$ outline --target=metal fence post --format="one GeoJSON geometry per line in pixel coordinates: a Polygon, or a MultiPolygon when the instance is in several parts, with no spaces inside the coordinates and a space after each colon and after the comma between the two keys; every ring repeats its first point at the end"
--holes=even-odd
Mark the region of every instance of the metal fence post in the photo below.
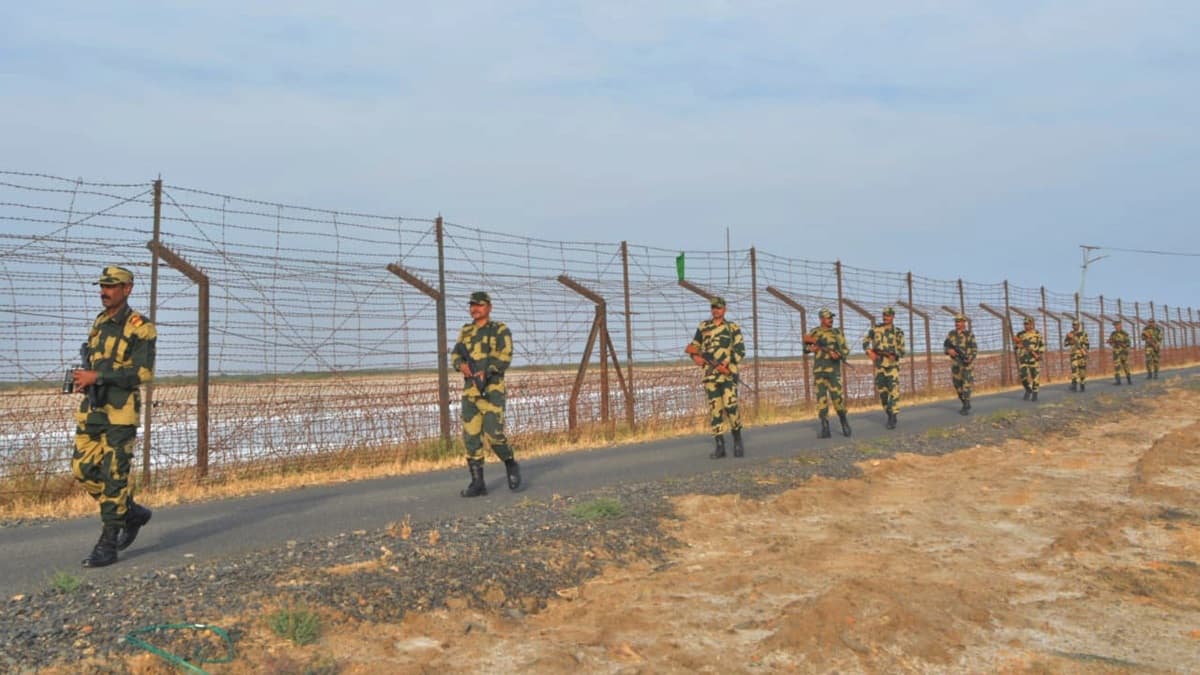
{"type": "MultiPolygon", "coordinates": [[[[151,464],[150,457],[152,448],[154,383],[152,381],[144,386],[143,430],[142,443],[142,486],[149,486],[152,479],[150,468],[151,464]]],[[[161,246],[162,181],[161,176],[153,182],[153,222],[152,241],[161,246]]],[[[155,249],[151,247],[151,271],[149,313],[150,322],[155,323],[157,319],[157,302],[159,257],[155,249]]]]}

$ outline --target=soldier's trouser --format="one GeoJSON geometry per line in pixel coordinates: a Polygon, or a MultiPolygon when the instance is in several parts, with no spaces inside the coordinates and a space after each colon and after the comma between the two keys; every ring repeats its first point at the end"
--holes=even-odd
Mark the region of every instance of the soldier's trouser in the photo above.
{"type": "Polygon", "coordinates": [[[729,431],[741,430],[742,426],[740,421],[737,386],[731,379],[722,378],[715,381],[710,380],[704,382],[705,391],[710,410],[710,425],[713,435],[719,435],[729,431]]]}
{"type": "Polygon", "coordinates": [[[1071,366],[1071,372],[1072,382],[1076,384],[1084,384],[1086,380],[1087,364],[1087,359],[1086,355],[1072,355],[1070,364],[1071,366]]]}
{"type": "Polygon", "coordinates": [[[875,367],[875,389],[885,411],[892,413],[896,412],[900,398],[899,381],[899,365],[875,367]]]}
{"type": "Polygon", "coordinates": [[[952,381],[955,389],[960,398],[970,396],[973,385],[973,367],[956,362],[951,367],[952,381]]]}
{"type": "Polygon", "coordinates": [[[1039,391],[1039,373],[1040,371],[1038,363],[1035,361],[1031,363],[1019,363],[1019,374],[1022,385],[1034,392],[1039,391]]]}
{"type": "Polygon", "coordinates": [[[819,415],[822,419],[827,418],[830,405],[834,407],[836,413],[841,414],[846,412],[846,408],[840,378],[837,373],[814,373],[814,384],[819,415]]]}
{"type": "Polygon", "coordinates": [[[1131,374],[1128,363],[1128,352],[1123,353],[1114,353],[1113,357],[1114,363],[1114,374],[1118,375],[1123,371],[1127,377],[1131,374]]]}
{"type": "Polygon", "coordinates": [[[513,459],[513,452],[508,444],[504,429],[504,414],[506,395],[504,391],[489,389],[484,396],[462,396],[461,413],[463,424],[462,436],[469,460],[483,460],[482,446],[485,439],[498,458],[505,461],[513,459]]]}
{"type": "Polygon", "coordinates": [[[136,437],[136,426],[116,425],[103,427],[77,427],[74,450],[71,466],[75,478],[99,504],[102,523],[107,526],[124,527],[130,489],[128,481],[133,449],[136,437]]]}
{"type": "Polygon", "coordinates": [[[1145,353],[1146,371],[1149,373],[1156,373],[1159,369],[1159,363],[1160,357],[1159,350],[1146,348],[1145,353]]]}

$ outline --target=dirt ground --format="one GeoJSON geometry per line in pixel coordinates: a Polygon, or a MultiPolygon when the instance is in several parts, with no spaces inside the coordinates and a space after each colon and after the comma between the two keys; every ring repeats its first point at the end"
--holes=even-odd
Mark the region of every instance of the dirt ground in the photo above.
{"type": "Polygon", "coordinates": [[[817,479],[764,501],[690,495],[675,502],[681,519],[666,526],[684,545],[668,565],[616,567],[581,587],[560,589],[559,598],[535,614],[491,613],[456,605],[428,613],[410,614],[399,624],[342,623],[312,647],[299,648],[263,639],[254,671],[321,672],[319,653],[330,663],[329,672],[564,672],[631,673],[839,672],[844,673],[950,672],[1043,673],[1200,672],[1200,392],[1180,388],[1152,414],[1102,421],[1076,435],[1037,442],[1019,440],[932,457],[908,455],[865,463],[861,480],[817,479]]]}

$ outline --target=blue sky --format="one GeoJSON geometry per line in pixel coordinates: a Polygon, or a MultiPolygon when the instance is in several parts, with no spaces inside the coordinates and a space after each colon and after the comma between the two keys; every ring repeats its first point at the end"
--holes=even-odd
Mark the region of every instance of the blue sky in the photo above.
{"type": "MultiPolygon", "coordinates": [[[[453,222],[538,238],[632,242],[671,249],[723,249],[728,227],[735,247],[933,277],[1076,290],[1082,244],[1200,253],[1195,223],[1200,191],[1200,3],[1180,1],[816,2],[329,2],[251,3],[214,1],[172,3],[8,2],[0,10],[0,168],[104,181],[148,181],[161,173],[168,183],[284,203],[411,217],[445,216],[453,222]]],[[[1087,292],[1200,307],[1199,259],[1114,253],[1090,268],[1087,292]]]]}

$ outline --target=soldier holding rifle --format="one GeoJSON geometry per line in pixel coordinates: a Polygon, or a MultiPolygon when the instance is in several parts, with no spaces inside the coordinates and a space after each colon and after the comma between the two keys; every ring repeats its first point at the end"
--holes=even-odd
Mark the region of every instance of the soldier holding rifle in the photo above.
{"type": "Polygon", "coordinates": [[[819,310],[820,325],[810,330],[803,338],[805,352],[814,354],[813,377],[819,409],[820,429],[819,438],[831,438],[828,416],[829,406],[833,406],[840,420],[843,435],[849,437],[852,432],[848,421],[841,380],[841,368],[850,351],[848,344],[840,329],[833,327],[834,312],[826,308],[819,310]]]}

